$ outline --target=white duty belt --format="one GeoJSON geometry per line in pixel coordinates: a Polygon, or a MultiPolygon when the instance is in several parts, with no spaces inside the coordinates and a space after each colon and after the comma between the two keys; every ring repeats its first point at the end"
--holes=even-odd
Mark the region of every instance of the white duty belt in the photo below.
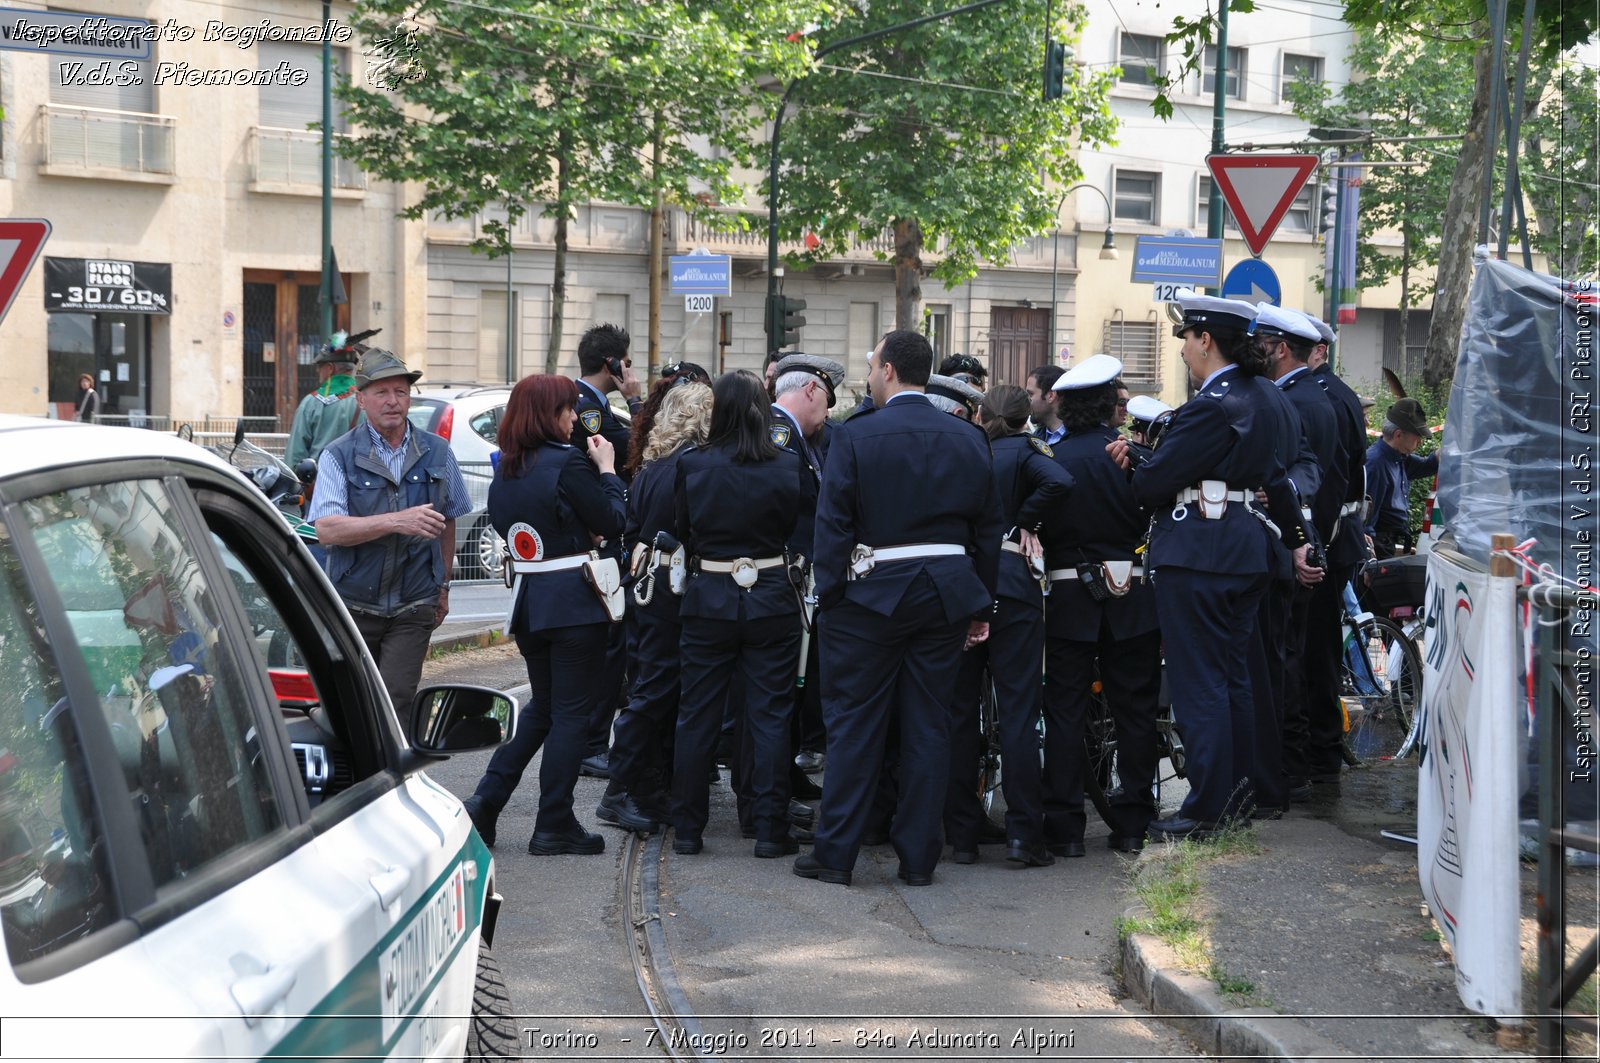
{"type": "Polygon", "coordinates": [[[933,544],[915,544],[882,548],[871,548],[871,556],[880,563],[908,559],[943,556],[965,556],[967,552],[965,546],[954,544],[933,544]]]}
{"type": "Polygon", "coordinates": [[[535,561],[525,561],[510,557],[506,558],[511,572],[518,575],[531,574],[540,574],[580,568],[591,556],[589,552],[535,561]]]}
{"type": "Polygon", "coordinates": [[[757,559],[740,558],[727,561],[699,560],[698,567],[702,572],[724,574],[730,574],[740,569],[766,570],[783,565],[786,560],[783,555],[757,559]]]}
{"type": "MultiPolygon", "coordinates": [[[[1201,490],[1196,487],[1189,487],[1179,492],[1175,500],[1175,505],[1185,505],[1195,503],[1201,500],[1202,496],[1201,490]]],[[[1236,490],[1228,490],[1223,497],[1228,501],[1245,502],[1254,500],[1256,494],[1252,491],[1236,490]]]]}
{"type": "Polygon", "coordinates": [[[1007,539],[1002,541],[1001,547],[1003,551],[1022,555],[1023,551],[1021,544],[1015,541],[1007,539]]]}
{"type": "MultiPolygon", "coordinates": [[[[1069,568],[1049,571],[1048,576],[1051,582],[1077,580],[1080,578],[1077,568],[1069,568]]],[[[1140,565],[1134,565],[1130,571],[1130,576],[1142,577],[1145,569],[1140,565]]]]}
{"type": "Polygon", "coordinates": [[[1359,501],[1351,501],[1343,504],[1338,512],[1341,517],[1355,515],[1359,513],[1363,503],[1359,501]]]}

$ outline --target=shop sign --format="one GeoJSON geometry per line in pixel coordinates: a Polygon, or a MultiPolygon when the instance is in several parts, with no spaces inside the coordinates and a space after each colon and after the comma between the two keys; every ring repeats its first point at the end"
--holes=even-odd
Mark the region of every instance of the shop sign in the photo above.
{"type": "Polygon", "coordinates": [[[45,308],[47,312],[96,312],[164,315],[170,313],[171,291],[171,265],[121,260],[59,258],[45,257],[45,308]]]}

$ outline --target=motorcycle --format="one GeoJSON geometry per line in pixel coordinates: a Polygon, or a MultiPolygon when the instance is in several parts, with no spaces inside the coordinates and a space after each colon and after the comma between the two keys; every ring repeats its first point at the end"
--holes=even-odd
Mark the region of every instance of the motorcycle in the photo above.
{"type": "MultiPolygon", "coordinates": [[[[315,528],[303,519],[315,480],[315,460],[306,458],[293,469],[281,459],[246,439],[243,422],[236,427],[231,445],[200,445],[246,475],[281,514],[300,539],[309,544],[317,543],[315,528]]],[[[193,443],[192,425],[183,424],[176,433],[181,438],[193,443]]]]}

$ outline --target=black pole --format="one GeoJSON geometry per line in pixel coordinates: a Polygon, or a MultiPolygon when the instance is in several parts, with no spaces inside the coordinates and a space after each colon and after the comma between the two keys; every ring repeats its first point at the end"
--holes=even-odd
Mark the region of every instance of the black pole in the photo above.
{"type": "MultiPolygon", "coordinates": [[[[782,121],[792,95],[807,75],[803,74],[790,82],[786,88],[774,121],[770,147],[768,202],[769,209],[767,266],[768,270],[767,301],[767,352],[769,356],[778,350],[782,323],[776,319],[776,300],[779,293],[778,253],[779,145],[782,121]]],[[[1007,0],[978,0],[972,3],[853,36],[818,48],[813,56],[814,60],[844,48],[997,4],[1007,0]]]]}

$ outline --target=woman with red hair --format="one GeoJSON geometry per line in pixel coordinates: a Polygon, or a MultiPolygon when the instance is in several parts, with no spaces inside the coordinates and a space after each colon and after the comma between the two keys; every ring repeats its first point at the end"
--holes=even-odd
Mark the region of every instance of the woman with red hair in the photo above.
{"type": "Polygon", "coordinates": [[[582,565],[599,539],[615,539],[624,529],[626,490],[616,473],[614,447],[601,435],[590,436],[586,452],[568,444],[576,419],[577,387],[570,378],[533,374],[514,386],[497,434],[501,456],[487,497],[490,520],[521,561],[507,626],[526,661],[532,692],[520,713],[512,741],[498,749],[465,807],[486,844],[494,845],[496,820],[535,754],[542,748],[539,809],[528,851],[533,855],[594,854],[604,852],[604,838],[583,828],[573,812],[573,793],[584,751],[586,723],[603,678],[610,614],[587,582],[582,565]]]}

